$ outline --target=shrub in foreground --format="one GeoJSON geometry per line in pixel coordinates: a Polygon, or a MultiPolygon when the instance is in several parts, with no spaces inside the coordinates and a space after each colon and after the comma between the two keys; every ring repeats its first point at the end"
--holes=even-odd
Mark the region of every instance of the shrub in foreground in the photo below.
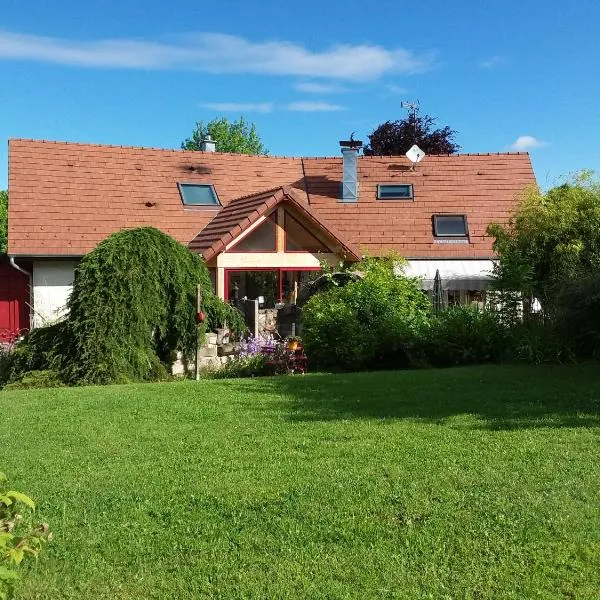
{"type": "Polygon", "coordinates": [[[35,507],[34,501],[24,494],[10,489],[6,490],[6,476],[0,472],[0,600],[7,600],[14,597],[15,585],[19,577],[17,569],[22,562],[28,558],[37,557],[44,543],[52,539],[47,524],[34,524],[32,517],[35,507]]]}
{"type": "Polygon", "coordinates": [[[355,271],[364,273],[364,277],[356,281],[351,281],[342,287],[337,286],[311,297],[303,309],[303,338],[305,347],[312,364],[322,367],[352,370],[408,366],[408,357],[404,351],[409,341],[426,325],[430,310],[430,304],[419,288],[418,281],[395,274],[394,267],[398,260],[396,256],[378,259],[366,259],[354,267],[355,271]]]}

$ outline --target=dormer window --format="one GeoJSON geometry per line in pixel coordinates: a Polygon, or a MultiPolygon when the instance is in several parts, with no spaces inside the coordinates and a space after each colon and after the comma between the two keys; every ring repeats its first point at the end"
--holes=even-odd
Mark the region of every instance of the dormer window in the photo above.
{"type": "Polygon", "coordinates": [[[208,184],[182,183],[178,183],[179,189],[183,204],[187,206],[212,206],[210,207],[220,206],[220,203],[214,189],[214,185],[208,184]]]}
{"type": "Polygon", "coordinates": [[[433,233],[436,238],[468,238],[468,227],[466,215],[433,215],[433,233]]]}
{"type": "Polygon", "coordinates": [[[377,188],[377,198],[381,200],[413,200],[413,188],[412,184],[379,184],[377,188]]]}

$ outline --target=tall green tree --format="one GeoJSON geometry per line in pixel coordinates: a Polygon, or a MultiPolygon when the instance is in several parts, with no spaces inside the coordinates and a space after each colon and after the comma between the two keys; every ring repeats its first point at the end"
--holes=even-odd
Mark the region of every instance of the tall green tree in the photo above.
{"type": "Polygon", "coordinates": [[[0,254],[6,253],[7,249],[8,229],[8,192],[5,190],[0,191],[0,254]]]}
{"type": "Polygon", "coordinates": [[[230,122],[227,118],[214,119],[205,124],[203,121],[197,122],[191,136],[182,142],[181,147],[186,150],[201,150],[202,141],[209,135],[216,144],[217,152],[237,153],[256,155],[263,155],[268,154],[268,150],[263,144],[254,124],[246,122],[243,117],[236,121],[230,122]]]}
{"type": "Polygon", "coordinates": [[[494,237],[494,249],[500,258],[496,270],[496,287],[501,291],[518,293],[527,304],[527,298],[538,298],[546,312],[551,314],[567,288],[588,277],[590,273],[600,273],[600,182],[593,179],[591,173],[585,172],[576,176],[566,183],[544,193],[536,188],[529,189],[517,210],[507,225],[489,224],[488,234],[494,237]]]}

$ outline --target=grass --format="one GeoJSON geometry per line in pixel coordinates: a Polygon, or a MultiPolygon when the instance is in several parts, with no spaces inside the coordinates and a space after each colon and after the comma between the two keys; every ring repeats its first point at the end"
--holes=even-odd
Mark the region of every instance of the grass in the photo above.
{"type": "Polygon", "coordinates": [[[531,598],[592,599],[600,598],[600,373],[596,365],[549,367],[498,366],[440,370],[293,377],[4,392],[0,393],[0,468],[10,476],[12,486],[33,495],[56,538],[24,576],[19,596],[24,599],[352,598],[515,599],[531,598]]]}

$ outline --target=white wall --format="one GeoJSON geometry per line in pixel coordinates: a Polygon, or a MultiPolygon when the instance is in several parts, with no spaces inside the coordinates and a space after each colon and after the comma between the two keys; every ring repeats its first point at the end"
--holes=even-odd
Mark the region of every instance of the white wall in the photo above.
{"type": "Polygon", "coordinates": [[[33,326],[38,327],[52,323],[62,318],[65,314],[66,304],[71,290],[74,277],[74,268],[78,262],[72,261],[34,261],[33,266],[33,297],[34,313],[33,326]]]}

